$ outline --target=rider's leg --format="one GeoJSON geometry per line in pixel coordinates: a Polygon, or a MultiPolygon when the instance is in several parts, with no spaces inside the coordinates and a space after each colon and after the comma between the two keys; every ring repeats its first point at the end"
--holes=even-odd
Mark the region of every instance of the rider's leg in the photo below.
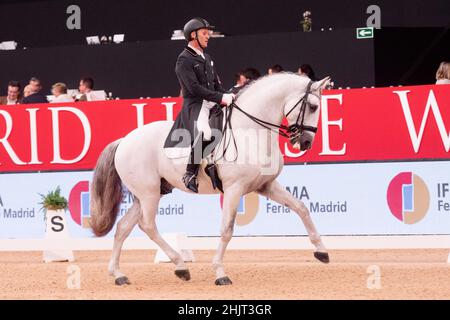
{"type": "Polygon", "coordinates": [[[203,138],[202,134],[199,134],[193,143],[188,163],[186,168],[186,172],[183,177],[183,181],[186,187],[193,192],[198,193],[198,186],[197,177],[202,157],[203,147],[203,138]]]}

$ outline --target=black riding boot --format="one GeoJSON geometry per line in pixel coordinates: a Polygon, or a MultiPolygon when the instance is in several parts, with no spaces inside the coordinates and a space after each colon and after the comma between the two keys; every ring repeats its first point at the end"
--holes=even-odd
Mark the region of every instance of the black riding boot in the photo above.
{"type": "Polygon", "coordinates": [[[189,163],[186,168],[186,172],[183,177],[183,181],[185,185],[187,188],[195,193],[198,193],[198,186],[197,177],[200,166],[200,164],[193,164],[189,163]]]}
{"type": "Polygon", "coordinates": [[[198,193],[198,184],[197,177],[199,170],[202,156],[203,146],[203,136],[200,134],[194,142],[191,151],[188,164],[187,163],[186,172],[183,177],[183,181],[186,187],[193,192],[198,193]]]}

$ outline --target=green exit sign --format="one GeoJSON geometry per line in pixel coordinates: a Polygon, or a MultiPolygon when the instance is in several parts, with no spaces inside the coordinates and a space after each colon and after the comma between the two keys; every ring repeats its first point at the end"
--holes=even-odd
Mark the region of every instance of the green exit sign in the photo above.
{"type": "Polygon", "coordinates": [[[374,28],[372,27],[367,27],[363,28],[357,28],[356,31],[357,39],[363,39],[374,38],[374,28]]]}

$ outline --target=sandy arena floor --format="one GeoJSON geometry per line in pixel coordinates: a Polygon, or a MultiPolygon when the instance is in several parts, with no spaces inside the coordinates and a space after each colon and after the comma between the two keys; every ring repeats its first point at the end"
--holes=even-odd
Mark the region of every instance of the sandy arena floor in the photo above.
{"type": "Polygon", "coordinates": [[[189,264],[192,280],[184,283],[173,274],[173,264],[153,264],[154,251],[124,251],[122,257],[122,271],[128,275],[132,284],[124,287],[116,287],[112,278],[107,275],[107,265],[110,253],[106,251],[88,252],[75,252],[76,259],[75,263],[55,263],[45,264],[41,262],[42,252],[24,253],[0,253],[0,299],[450,299],[450,264],[446,263],[449,250],[336,250],[330,252],[331,263],[327,266],[315,260],[310,251],[229,251],[226,256],[227,273],[234,282],[232,286],[218,287],[214,285],[214,274],[211,264],[214,251],[194,251],[197,261],[189,264]],[[72,264],[78,265],[81,272],[81,289],[67,289],[67,267],[72,264]],[[378,266],[381,273],[381,289],[367,289],[368,278],[373,274],[368,273],[368,268],[374,265],[378,266]]]}

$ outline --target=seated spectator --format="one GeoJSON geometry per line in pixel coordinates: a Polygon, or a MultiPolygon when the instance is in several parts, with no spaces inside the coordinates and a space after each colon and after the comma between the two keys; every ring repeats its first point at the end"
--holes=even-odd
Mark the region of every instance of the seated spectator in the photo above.
{"type": "Polygon", "coordinates": [[[23,105],[24,104],[43,103],[47,103],[48,101],[45,95],[41,92],[42,88],[41,81],[35,77],[32,77],[29,82],[29,84],[26,88],[32,92],[22,100],[23,105]]]}
{"type": "Polygon", "coordinates": [[[32,88],[32,86],[30,85],[28,85],[24,87],[23,96],[24,98],[29,96],[33,93],[32,88]]]}
{"type": "Polygon", "coordinates": [[[33,92],[38,92],[42,90],[42,86],[41,82],[38,78],[34,77],[33,77],[29,80],[29,84],[31,87],[33,92]]]}
{"type": "Polygon", "coordinates": [[[243,74],[243,71],[241,71],[235,74],[235,84],[228,92],[237,93],[240,89],[245,83],[245,78],[243,74]]]}
{"type": "Polygon", "coordinates": [[[317,81],[315,74],[312,68],[309,64],[302,64],[298,70],[298,73],[303,76],[305,76],[309,78],[313,81],[317,81]]]}
{"type": "Polygon", "coordinates": [[[259,71],[257,69],[253,68],[247,68],[242,71],[238,73],[239,77],[239,79],[237,79],[237,85],[236,85],[228,91],[232,93],[236,94],[251,82],[257,79],[261,76],[259,71]]]}
{"type": "Polygon", "coordinates": [[[92,91],[94,87],[94,81],[91,77],[86,77],[81,79],[79,85],[79,89],[80,95],[78,96],[77,97],[76,101],[94,101],[95,99],[96,98],[92,95],[92,91]]]}
{"type": "Polygon", "coordinates": [[[0,97],[0,105],[13,105],[21,103],[20,94],[20,89],[21,87],[19,82],[15,81],[11,81],[8,83],[7,96],[4,96],[0,97]]]}
{"type": "Polygon", "coordinates": [[[281,65],[277,64],[274,65],[268,69],[268,73],[269,75],[282,72],[283,70],[284,72],[284,70],[281,65]]]}
{"type": "Polygon", "coordinates": [[[74,102],[74,99],[67,94],[67,88],[65,84],[63,83],[57,83],[52,86],[52,93],[55,98],[50,102],[53,103],[70,102],[74,102]]]}
{"type": "Polygon", "coordinates": [[[436,73],[436,84],[450,84],[450,62],[448,62],[444,61],[443,63],[442,61],[436,73]]]}

